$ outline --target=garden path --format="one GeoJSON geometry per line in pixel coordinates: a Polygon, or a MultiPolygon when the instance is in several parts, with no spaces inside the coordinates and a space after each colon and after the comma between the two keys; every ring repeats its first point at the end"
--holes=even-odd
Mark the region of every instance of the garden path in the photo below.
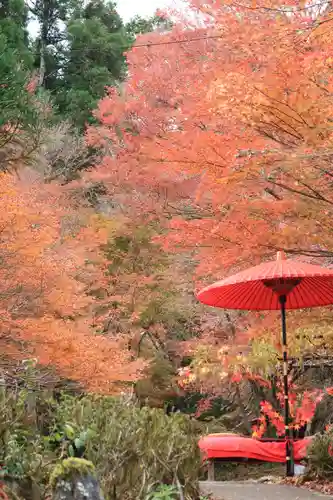
{"type": "Polygon", "coordinates": [[[286,485],[270,484],[263,484],[245,481],[243,482],[230,481],[220,482],[210,482],[206,481],[199,484],[203,495],[211,493],[216,500],[306,500],[333,499],[333,496],[324,495],[300,488],[286,485]]]}

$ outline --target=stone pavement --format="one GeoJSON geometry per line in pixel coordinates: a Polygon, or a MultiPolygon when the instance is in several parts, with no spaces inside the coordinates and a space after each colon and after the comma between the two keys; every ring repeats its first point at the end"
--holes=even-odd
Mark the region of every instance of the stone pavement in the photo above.
{"type": "Polygon", "coordinates": [[[322,495],[320,494],[296,487],[284,485],[247,482],[234,482],[230,481],[222,482],[210,482],[206,481],[200,483],[200,488],[203,495],[211,493],[216,500],[316,500],[333,499],[333,496],[322,495]]]}

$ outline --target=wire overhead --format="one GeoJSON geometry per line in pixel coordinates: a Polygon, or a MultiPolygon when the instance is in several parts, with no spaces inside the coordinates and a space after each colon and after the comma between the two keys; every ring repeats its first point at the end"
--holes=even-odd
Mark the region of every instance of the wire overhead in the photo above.
{"type": "Polygon", "coordinates": [[[132,48],[141,47],[147,47],[160,45],[164,45],[177,44],[186,43],[194,41],[204,40],[211,39],[216,39],[221,38],[222,35],[212,35],[210,36],[205,36],[182,40],[178,40],[163,42],[155,42],[143,44],[133,45],[132,48]]]}
{"type": "MultiPolygon", "coordinates": [[[[213,39],[217,39],[222,37],[222,35],[212,35],[208,36],[196,37],[193,38],[181,40],[172,40],[164,42],[148,42],[144,44],[138,44],[130,46],[126,45],[122,46],[119,46],[119,48],[124,49],[130,49],[144,47],[158,46],[163,45],[180,44],[192,42],[196,41],[213,39]]],[[[72,48],[74,49],[70,49],[70,52],[76,52],[74,51],[82,52],[82,49],[78,49],[72,48]]],[[[91,52],[98,52],[101,50],[97,49],[88,49],[90,53],[91,52]]]]}

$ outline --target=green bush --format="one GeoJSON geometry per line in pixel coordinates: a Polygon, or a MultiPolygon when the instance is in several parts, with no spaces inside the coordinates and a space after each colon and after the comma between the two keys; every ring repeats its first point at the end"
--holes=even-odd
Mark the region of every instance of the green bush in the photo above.
{"type": "Polygon", "coordinates": [[[85,439],[83,456],[94,464],[105,493],[123,499],[143,499],[160,484],[181,486],[185,498],[192,499],[197,496],[200,464],[200,456],[197,444],[197,428],[194,422],[186,416],[178,413],[168,416],[161,409],[141,408],[131,400],[106,397],[88,396],[79,400],[72,398],[66,398],[58,409],[56,421],[57,428],[53,431],[58,432],[70,423],[73,430],[72,438],[79,447],[82,435],[85,439]]]}
{"type": "Polygon", "coordinates": [[[315,436],[309,448],[307,453],[308,465],[309,474],[317,478],[328,479],[333,479],[333,430],[315,436]]]}
{"type": "Polygon", "coordinates": [[[175,500],[177,497],[177,490],[174,486],[166,485],[162,484],[156,488],[157,489],[153,491],[146,496],[146,500],[175,500]]]}
{"type": "Polygon", "coordinates": [[[200,465],[200,456],[197,444],[199,429],[197,422],[182,414],[178,413],[168,416],[161,410],[141,407],[130,398],[71,394],[64,392],[55,394],[50,390],[34,387],[34,379],[38,383],[38,377],[32,377],[33,366],[26,366],[24,388],[0,387],[0,459],[2,476],[10,487],[14,485],[18,495],[28,500],[43,498],[47,492],[51,471],[65,459],[73,457],[86,459],[93,463],[106,499],[137,500],[151,498],[168,498],[162,496],[177,490],[177,499],[181,490],[185,499],[198,499],[198,481],[200,465]]]}
{"type": "Polygon", "coordinates": [[[44,390],[35,390],[38,383],[33,364],[28,362],[22,366],[20,381],[24,383],[24,387],[20,388],[17,385],[6,387],[5,379],[0,379],[0,460],[1,466],[0,475],[10,487],[14,487],[18,494],[23,496],[27,500],[33,496],[37,499],[42,496],[44,488],[48,481],[52,465],[56,463],[58,459],[57,454],[51,452],[45,438],[49,425],[52,425],[53,414],[57,403],[52,396],[52,391],[44,390]]]}

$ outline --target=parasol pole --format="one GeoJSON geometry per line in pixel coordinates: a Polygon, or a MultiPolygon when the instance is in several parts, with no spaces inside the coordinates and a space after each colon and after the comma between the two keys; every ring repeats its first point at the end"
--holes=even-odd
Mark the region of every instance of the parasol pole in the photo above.
{"type": "Polygon", "coordinates": [[[286,295],[280,295],[279,300],[281,307],[282,333],[283,364],[283,371],[284,393],[284,416],[285,430],[286,452],[286,472],[287,476],[293,476],[294,474],[293,449],[292,442],[292,435],[290,425],[290,420],[288,386],[288,366],[287,343],[286,320],[286,311],[285,307],[286,303],[286,295]]]}

